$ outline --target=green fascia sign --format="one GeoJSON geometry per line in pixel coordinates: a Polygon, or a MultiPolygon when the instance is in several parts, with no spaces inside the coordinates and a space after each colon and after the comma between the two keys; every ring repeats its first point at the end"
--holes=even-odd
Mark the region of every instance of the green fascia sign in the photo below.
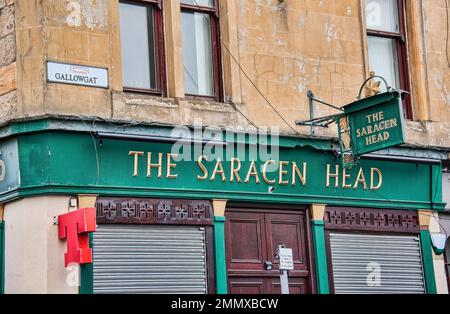
{"type": "Polygon", "coordinates": [[[352,147],[353,156],[359,156],[368,153],[384,149],[404,143],[402,96],[403,92],[395,90],[363,99],[343,107],[344,111],[348,118],[352,147]]]}
{"type": "MultiPolygon", "coordinates": [[[[310,204],[314,203],[347,206],[358,206],[401,209],[444,209],[440,184],[441,166],[437,164],[428,164],[361,159],[359,165],[349,170],[342,168],[332,151],[316,149],[311,146],[279,147],[279,155],[270,162],[260,155],[250,156],[250,145],[245,145],[244,156],[235,155],[234,162],[224,158],[219,164],[211,152],[197,151],[192,145],[179,152],[191,158],[177,161],[174,157],[171,143],[164,143],[109,139],[95,140],[89,132],[74,132],[53,130],[20,134],[0,143],[0,151],[5,152],[12,149],[5,160],[6,174],[13,174],[11,183],[0,183],[0,201],[5,202],[18,198],[47,194],[96,194],[104,196],[149,197],[206,199],[225,198],[231,201],[297,204],[310,204]],[[272,165],[282,166],[270,172],[272,165]]],[[[222,148],[228,152],[237,145],[231,144],[222,148]]]]}

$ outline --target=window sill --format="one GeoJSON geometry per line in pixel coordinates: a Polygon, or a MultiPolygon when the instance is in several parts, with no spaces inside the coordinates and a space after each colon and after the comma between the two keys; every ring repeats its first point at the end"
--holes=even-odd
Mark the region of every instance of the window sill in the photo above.
{"type": "Polygon", "coordinates": [[[133,106],[147,106],[151,107],[174,108],[178,108],[178,104],[176,100],[172,98],[167,98],[160,95],[155,94],[151,93],[143,93],[129,90],[125,90],[122,92],[113,92],[113,102],[116,103],[120,102],[126,105],[133,106]]]}
{"type": "Polygon", "coordinates": [[[221,101],[219,101],[217,96],[196,95],[189,94],[185,94],[185,98],[186,100],[199,101],[217,102],[219,103],[221,101]]]}
{"type": "Polygon", "coordinates": [[[171,109],[176,109],[182,106],[190,107],[192,110],[228,113],[235,113],[234,105],[229,103],[218,102],[215,97],[207,98],[209,97],[194,97],[187,95],[183,98],[176,98],[162,97],[162,96],[149,93],[137,93],[133,91],[125,90],[122,92],[113,91],[113,102],[116,104],[122,103],[123,105],[130,106],[155,107],[171,109]]]}
{"type": "Polygon", "coordinates": [[[217,112],[228,113],[234,113],[235,111],[234,107],[233,105],[228,103],[218,102],[214,99],[205,99],[191,98],[187,97],[181,100],[194,110],[205,111],[217,112]]]}

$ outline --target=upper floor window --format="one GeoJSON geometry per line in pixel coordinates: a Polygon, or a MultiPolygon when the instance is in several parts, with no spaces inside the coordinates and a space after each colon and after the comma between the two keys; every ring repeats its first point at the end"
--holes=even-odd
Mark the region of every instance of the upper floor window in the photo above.
{"type": "Polygon", "coordinates": [[[161,0],[136,0],[130,1],[120,1],[120,21],[121,37],[122,59],[122,69],[124,90],[147,92],[158,94],[163,94],[164,86],[164,57],[161,0]]]}
{"type": "Polygon", "coordinates": [[[185,95],[209,97],[217,99],[221,99],[220,53],[218,11],[218,5],[216,0],[181,0],[181,11],[182,34],[185,95]]]}
{"type": "MultiPolygon", "coordinates": [[[[385,78],[392,88],[410,91],[407,57],[405,22],[405,5],[404,0],[366,0],[366,19],[368,40],[369,62],[370,71],[385,78]]],[[[403,109],[406,118],[412,118],[412,110],[409,96],[407,96],[403,103],[403,109]]],[[[384,86],[382,91],[386,91],[384,86]]]]}

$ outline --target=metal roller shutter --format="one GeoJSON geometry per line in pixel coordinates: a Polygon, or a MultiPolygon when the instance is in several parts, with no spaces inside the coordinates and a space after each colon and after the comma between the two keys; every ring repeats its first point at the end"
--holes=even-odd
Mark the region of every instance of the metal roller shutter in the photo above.
{"type": "Polygon", "coordinates": [[[204,228],[194,227],[162,226],[149,226],[99,225],[93,239],[94,265],[94,293],[156,293],[160,294],[179,293],[190,293],[203,294],[207,293],[206,253],[204,228]]]}
{"type": "Polygon", "coordinates": [[[371,294],[384,293],[425,293],[425,288],[419,236],[389,236],[343,233],[330,233],[330,241],[332,265],[335,293],[367,293],[371,294]],[[379,265],[380,275],[380,283],[374,286],[370,279],[368,284],[368,276],[372,273],[371,265],[379,265]]]}

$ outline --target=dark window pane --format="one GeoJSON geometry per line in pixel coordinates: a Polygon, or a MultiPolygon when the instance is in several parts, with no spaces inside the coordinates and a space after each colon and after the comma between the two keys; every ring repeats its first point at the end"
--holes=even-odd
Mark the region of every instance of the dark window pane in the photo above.
{"type": "Polygon", "coordinates": [[[184,75],[185,93],[195,95],[214,96],[214,76],[212,52],[211,25],[210,16],[206,14],[190,12],[182,12],[183,51],[184,63],[184,75]]]}
{"type": "Polygon", "coordinates": [[[122,53],[122,63],[123,81],[124,87],[143,89],[157,89],[157,68],[155,42],[155,34],[154,11],[152,7],[124,2],[120,2],[121,39],[122,53]]]}

